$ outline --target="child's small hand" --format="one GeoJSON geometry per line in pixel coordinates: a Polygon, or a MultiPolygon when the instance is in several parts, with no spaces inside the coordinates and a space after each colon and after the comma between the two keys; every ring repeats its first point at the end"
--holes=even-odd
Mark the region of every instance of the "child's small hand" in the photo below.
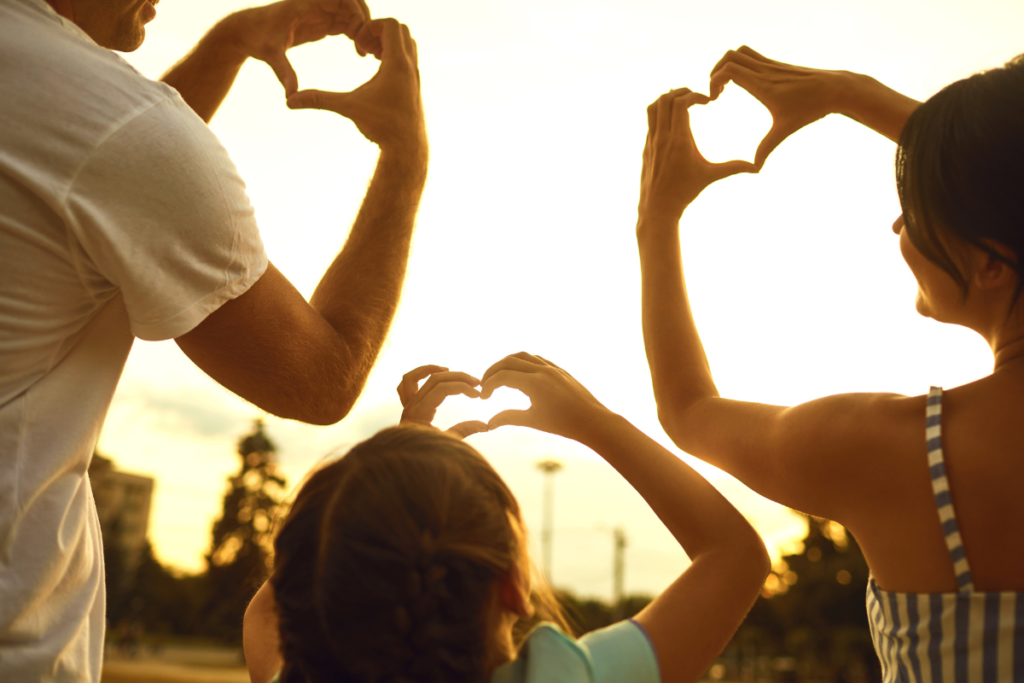
{"type": "MultiPolygon", "coordinates": [[[[447,397],[460,394],[477,399],[481,394],[475,387],[480,385],[479,380],[465,373],[448,371],[444,366],[426,365],[415,369],[405,374],[397,390],[404,409],[400,423],[417,423],[431,426],[438,407],[447,397]],[[428,380],[420,388],[419,383],[424,379],[428,380]]],[[[488,425],[479,421],[468,421],[454,425],[446,432],[460,438],[488,430],[488,425]]]]}
{"type": "Polygon", "coordinates": [[[608,410],[568,373],[544,358],[521,352],[507,357],[490,367],[484,375],[480,394],[483,399],[489,398],[498,387],[509,387],[519,390],[531,399],[531,407],[526,410],[506,410],[492,417],[487,426],[491,429],[506,425],[524,426],[582,441],[596,423],[608,414],[608,410]]]}

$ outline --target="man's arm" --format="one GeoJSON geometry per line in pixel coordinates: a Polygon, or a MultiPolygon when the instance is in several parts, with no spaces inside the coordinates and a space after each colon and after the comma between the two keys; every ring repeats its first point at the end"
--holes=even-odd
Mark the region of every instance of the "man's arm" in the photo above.
{"type": "Polygon", "coordinates": [[[309,304],[273,266],[246,292],[222,306],[176,342],[191,359],[218,382],[263,409],[280,416],[318,424],[332,424],[346,415],[357,399],[384,340],[397,307],[406,268],[415,215],[426,178],[427,144],[420,100],[416,48],[407,28],[391,18],[368,23],[367,30],[381,40],[381,68],[372,80],[350,93],[299,93],[290,106],[322,106],[349,117],[369,139],[380,145],[381,153],[371,184],[344,248],[326,272],[309,304]]]}
{"type": "MultiPolygon", "coordinates": [[[[286,55],[287,49],[304,43],[317,41],[329,35],[344,34],[354,40],[370,15],[364,0],[283,0],[272,4],[240,11],[227,16],[210,29],[193,49],[161,77],[162,81],[178,90],[182,97],[203,120],[209,123],[226,96],[245,61],[250,57],[257,58],[271,66],[289,96],[298,90],[297,76],[286,55]]],[[[361,55],[367,52],[379,53],[379,45],[357,47],[361,55]]]]}

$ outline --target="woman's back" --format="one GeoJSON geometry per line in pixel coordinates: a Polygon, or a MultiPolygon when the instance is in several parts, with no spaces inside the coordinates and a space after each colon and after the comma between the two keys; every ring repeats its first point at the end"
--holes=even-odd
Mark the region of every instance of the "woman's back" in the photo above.
{"type": "MultiPolygon", "coordinates": [[[[943,393],[941,426],[944,467],[966,557],[971,565],[974,588],[979,591],[1024,591],[1024,428],[1024,374],[1008,368],[986,378],[943,393]]],[[[894,399],[890,419],[863,427],[877,444],[877,451],[863,455],[874,484],[861,492],[862,503],[850,509],[848,519],[840,519],[859,540],[877,583],[891,592],[948,593],[959,590],[946,537],[935,500],[925,432],[925,398],[894,399]]],[[[851,484],[837,479],[836,488],[851,484]]]]}

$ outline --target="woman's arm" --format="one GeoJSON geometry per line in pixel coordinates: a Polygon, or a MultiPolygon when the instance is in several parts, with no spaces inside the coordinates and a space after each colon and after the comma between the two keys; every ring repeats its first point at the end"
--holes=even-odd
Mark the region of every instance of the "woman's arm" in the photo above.
{"type": "Polygon", "coordinates": [[[923,400],[872,394],[834,396],[791,408],[727,400],[720,398],[689,306],[680,251],[679,222],[687,205],[708,185],[731,169],[715,169],[696,150],[689,125],[688,108],[708,101],[705,96],[682,90],[668,93],[648,109],[650,129],[644,155],[637,235],[641,262],[643,331],[660,421],[671,438],[681,449],[731,473],[760,494],[795,508],[846,523],[855,522],[866,485],[876,480],[880,466],[897,467],[888,457],[905,432],[901,427],[924,414],[923,400]]]}
{"type": "Polygon", "coordinates": [[[773,126],[759,146],[754,160],[759,169],[772,151],[788,137],[803,127],[831,113],[840,113],[865,125],[896,142],[907,119],[920,103],[885,86],[871,77],[846,71],[831,71],[791,65],[768,59],[747,46],[726,53],[711,72],[710,93],[713,100],[719,96],[728,82],[734,82],[759,100],[772,114],[773,126]]]}
{"type": "Polygon", "coordinates": [[[482,383],[482,397],[489,397],[500,385],[519,389],[531,399],[531,409],[503,411],[489,421],[492,429],[505,425],[527,426],[577,440],[604,457],[640,493],[691,558],[691,565],[665,592],[635,618],[646,628],[654,645],[664,683],[688,683],[698,680],[721,652],[752,605],[769,570],[769,560],[762,541],[748,523],[716,489],[683,462],[620,417],[610,412],[563,370],[541,358],[523,353],[504,359],[487,370],[482,383]]]}
{"type": "Polygon", "coordinates": [[[283,665],[283,659],[280,652],[280,645],[276,607],[272,585],[268,580],[259,590],[250,603],[243,618],[243,649],[251,683],[269,683],[283,665]]]}

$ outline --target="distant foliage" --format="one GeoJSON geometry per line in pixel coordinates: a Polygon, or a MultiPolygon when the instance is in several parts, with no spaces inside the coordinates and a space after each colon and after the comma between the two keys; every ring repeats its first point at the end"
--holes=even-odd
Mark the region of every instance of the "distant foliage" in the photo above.
{"type": "Polygon", "coordinates": [[[262,421],[256,420],[253,433],[241,439],[237,448],[242,462],[240,471],[229,479],[229,486],[223,500],[222,516],[214,523],[211,550],[206,554],[207,568],[206,576],[207,598],[201,614],[204,634],[233,642],[241,642],[242,617],[249,601],[269,575],[272,559],[272,522],[276,517],[285,492],[286,480],[277,473],[275,459],[276,447],[265,434],[262,421]]]}
{"type": "Polygon", "coordinates": [[[869,571],[859,546],[840,524],[807,515],[808,532],[798,553],[785,556],[774,566],[757,601],[720,660],[716,673],[728,680],[773,678],[779,680],[831,680],[870,683],[881,680],[880,666],[871,641],[865,606],[865,598],[869,571]]]}

